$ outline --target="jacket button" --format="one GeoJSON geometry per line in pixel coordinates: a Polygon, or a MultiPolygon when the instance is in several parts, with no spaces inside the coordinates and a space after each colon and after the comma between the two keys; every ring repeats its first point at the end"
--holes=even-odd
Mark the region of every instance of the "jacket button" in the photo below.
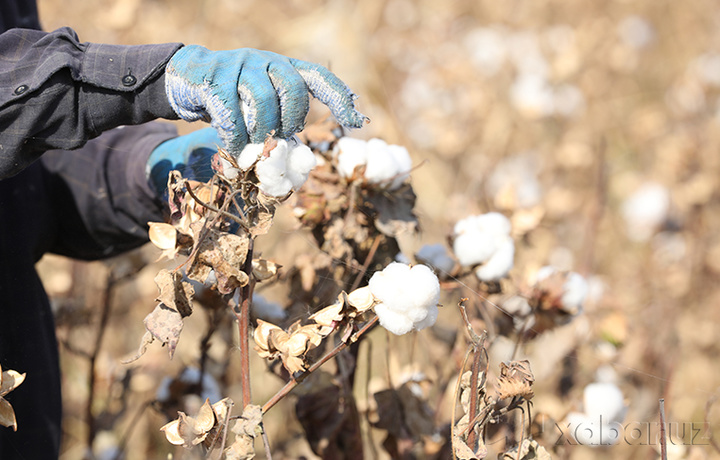
{"type": "Polygon", "coordinates": [[[26,92],[29,88],[29,86],[24,84],[19,86],[14,90],[14,94],[19,96],[26,92]]]}
{"type": "Polygon", "coordinates": [[[131,86],[136,85],[137,81],[136,77],[130,74],[129,74],[122,77],[122,84],[125,86],[131,86]]]}

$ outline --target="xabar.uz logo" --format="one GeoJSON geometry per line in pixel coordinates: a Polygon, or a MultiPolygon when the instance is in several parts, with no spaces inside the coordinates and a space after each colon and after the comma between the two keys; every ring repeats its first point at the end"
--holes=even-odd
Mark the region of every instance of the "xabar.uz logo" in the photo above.
{"type": "MultiPolygon", "coordinates": [[[[554,423],[553,430],[559,434],[555,444],[562,445],[610,446],[622,443],[630,445],[659,445],[662,434],[661,423],[657,422],[641,422],[637,421],[624,423],[613,422],[607,423],[601,417],[596,421],[584,420],[580,422],[567,421],[569,422],[554,423]]],[[[708,445],[710,437],[708,424],[703,422],[667,422],[664,429],[667,444],[678,445],[708,445]]],[[[550,427],[542,426],[543,432],[550,427]]]]}

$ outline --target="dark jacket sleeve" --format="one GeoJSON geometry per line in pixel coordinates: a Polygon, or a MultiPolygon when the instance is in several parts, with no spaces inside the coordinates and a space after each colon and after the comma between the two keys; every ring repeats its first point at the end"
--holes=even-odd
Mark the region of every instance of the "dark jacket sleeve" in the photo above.
{"type": "Polygon", "coordinates": [[[158,198],[148,183],[146,170],[148,157],[155,147],[164,141],[178,135],[173,124],[156,122],[113,129],[88,142],[83,148],[71,151],[53,150],[46,152],[39,162],[43,171],[44,187],[47,191],[45,198],[55,226],[47,240],[41,242],[35,253],[51,252],[79,259],[95,259],[109,257],[139,246],[147,242],[147,221],[164,221],[165,203],[158,198]]]}
{"type": "Polygon", "coordinates": [[[76,149],[101,133],[117,126],[139,124],[158,118],[177,119],[165,96],[164,70],[169,58],[183,45],[173,44],[130,46],[80,43],[74,31],[68,28],[62,28],[50,33],[27,29],[12,29],[0,35],[0,179],[17,173],[34,161],[44,152],[51,149],[76,149]]]}

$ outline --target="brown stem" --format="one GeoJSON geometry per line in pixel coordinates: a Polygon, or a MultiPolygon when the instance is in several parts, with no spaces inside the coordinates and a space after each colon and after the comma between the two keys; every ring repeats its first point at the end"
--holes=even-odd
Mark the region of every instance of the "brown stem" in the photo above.
{"type": "Polygon", "coordinates": [[[95,417],[92,409],[95,392],[96,382],[96,364],[102,342],[107,326],[110,314],[112,293],[116,281],[111,272],[107,279],[106,286],[103,293],[103,305],[99,328],[91,354],[89,355],[88,394],[86,412],[86,421],[88,429],[86,438],[87,448],[91,451],[96,434],[95,417]]]}
{"type": "Polygon", "coordinates": [[[664,406],[665,400],[663,399],[659,399],[660,411],[660,438],[661,456],[662,460],[667,460],[667,446],[666,442],[665,421],[665,404],[664,406]]]}
{"type": "Polygon", "coordinates": [[[355,279],[353,284],[350,289],[350,293],[351,292],[358,288],[359,285],[367,271],[368,268],[379,246],[381,239],[381,235],[377,235],[374,239],[373,243],[370,249],[363,265],[360,271],[355,279]]]}
{"type": "MultiPolygon", "coordinates": [[[[474,420],[477,414],[478,408],[478,385],[481,362],[481,353],[476,344],[474,352],[473,362],[471,370],[470,391],[468,419],[470,420],[474,420]]],[[[477,447],[477,438],[478,432],[473,427],[469,427],[469,432],[467,440],[468,445],[474,452],[477,447]]]]}
{"type": "Polygon", "coordinates": [[[263,444],[267,460],[272,460],[271,448],[270,447],[268,436],[263,424],[261,421],[260,425],[263,444]]]}
{"type": "Polygon", "coordinates": [[[592,272],[594,264],[594,255],[597,236],[605,208],[605,204],[607,197],[607,174],[605,160],[606,144],[606,140],[602,138],[596,155],[597,167],[595,183],[595,193],[589,209],[583,244],[584,250],[580,258],[579,273],[586,275],[592,272]]]}
{"type": "Polygon", "coordinates": [[[191,186],[186,185],[186,189],[191,197],[199,204],[204,207],[234,221],[240,225],[244,228],[246,228],[245,223],[238,217],[230,213],[223,209],[220,209],[208,203],[206,203],[199,198],[194,193],[191,186]]]}
{"type": "Polygon", "coordinates": [[[240,305],[240,311],[234,311],[238,321],[240,357],[241,363],[241,376],[243,407],[248,406],[251,402],[249,351],[250,310],[254,285],[254,281],[252,277],[252,261],[253,255],[254,239],[251,238],[243,270],[249,276],[249,281],[247,285],[241,288],[240,305]]]}
{"type": "Polygon", "coordinates": [[[345,341],[341,341],[338,345],[303,372],[298,377],[293,377],[269,400],[262,406],[262,412],[265,413],[291,392],[298,384],[328,361],[334,357],[352,343],[356,342],[360,337],[371,329],[378,321],[378,317],[376,315],[360,329],[345,341]]]}

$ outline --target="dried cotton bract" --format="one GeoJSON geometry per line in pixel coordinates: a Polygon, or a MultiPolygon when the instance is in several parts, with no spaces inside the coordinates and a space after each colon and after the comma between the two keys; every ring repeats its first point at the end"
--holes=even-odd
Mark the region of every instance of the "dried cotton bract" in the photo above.
{"type": "Polygon", "coordinates": [[[426,265],[416,265],[412,267],[394,261],[383,270],[374,274],[369,281],[369,288],[378,303],[374,308],[381,324],[384,328],[397,335],[405,334],[413,329],[420,330],[435,323],[438,313],[437,305],[439,300],[440,289],[438,277],[426,265]]]}
{"type": "Polygon", "coordinates": [[[476,275],[480,280],[488,282],[497,281],[506,276],[514,264],[514,242],[510,235],[511,227],[510,221],[502,214],[495,212],[471,216],[457,222],[454,228],[453,250],[461,265],[471,267],[481,264],[475,271],[476,275]]]}
{"type": "Polygon", "coordinates": [[[561,275],[553,266],[544,266],[537,272],[536,279],[537,283],[541,283],[546,280],[550,279],[553,275],[562,277],[562,292],[560,295],[560,303],[564,311],[571,314],[577,314],[581,312],[586,297],[589,289],[588,284],[583,276],[575,272],[568,272],[561,275]]]}
{"type": "Polygon", "coordinates": [[[389,190],[394,190],[400,187],[409,176],[412,164],[407,148],[397,145],[391,145],[380,139],[373,139],[367,141],[346,137],[339,139],[335,147],[335,154],[337,158],[339,172],[342,177],[349,178],[354,178],[356,168],[365,166],[363,176],[368,183],[378,185],[389,190]]]}

